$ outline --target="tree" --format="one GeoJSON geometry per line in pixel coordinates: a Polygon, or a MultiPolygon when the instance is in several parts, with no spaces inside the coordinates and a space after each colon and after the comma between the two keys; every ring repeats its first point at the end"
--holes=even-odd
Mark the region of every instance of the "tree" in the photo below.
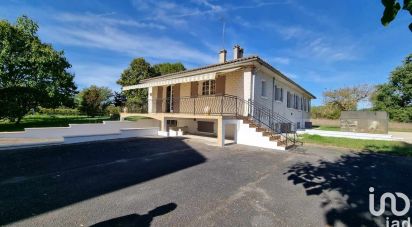
{"type": "Polygon", "coordinates": [[[412,54],[408,55],[403,62],[403,65],[399,66],[393,71],[391,73],[388,83],[382,84],[377,86],[375,91],[372,96],[371,100],[373,105],[373,110],[380,110],[387,111],[391,119],[404,122],[412,122],[412,54]]]}
{"type": "MultiPolygon", "coordinates": [[[[178,72],[186,69],[181,63],[162,63],[151,66],[144,58],[137,58],[133,59],[128,68],[124,70],[119,79],[117,83],[122,86],[126,86],[138,84],[141,80],[146,79],[153,77],[170,73],[178,72]]],[[[131,104],[138,107],[147,103],[147,89],[133,89],[135,90],[122,91],[127,100],[126,105],[131,104]]]]}
{"type": "Polygon", "coordinates": [[[156,75],[163,75],[178,72],[186,70],[183,64],[179,62],[175,63],[162,63],[153,65],[153,68],[156,75]]]}
{"type": "Polygon", "coordinates": [[[74,83],[74,75],[67,71],[71,66],[64,56],[64,51],[55,51],[51,45],[42,43],[37,35],[38,25],[27,17],[23,16],[18,18],[16,24],[11,24],[7,21],[3,20],[0,21],[0,93],[5,95],[0,96],[1,109],[0,112],[0,118],[5,118],[18,123],[27,112],[39,106],[53,108],[64,105],[69,106],[73,106],[73,98],[76,92],[76,87],[74,83]]]}
{"type": "Polygon", "coordinates": [[[105,109],[111,104],[111,98],[113,95],[112,91],[109,88],[105,87],[98,87],[95,85],[93,85],[88,88],[85,88],[80,94],[81,98],[80,105],[80,110],[88,115],[93,117],[100,114],[104,113],[105,109]]]}
{"type": "MultiPolygon", "coordinates": [[[[412,0],[404,0],[403,2],[403,6],[401,7],[401,4],[397,1],[399,0],[381,0],[381,1],[385,8],[381,19],[381,23],[385,26],[387,26],[390,22],[394,20],[398,13],[401,8],[409,12],[412,16],[412,0]]],[[[410,25],[409,23],[409,28],[412,32],[412,23],[410,25]]]]}
{"type": "MultiPolygon", "coordinates": [[[[126,86],[138,84],[140,80],[149,78],[155,76],[156,74],[150,64],[150,63],[146,62],[144,58],[137,58],[133,59],[128,68],[124,70],[119,79],[117,83],[122,86],[126,86]]],[[[141,102],[145,102],[147,99],[147,89],[137,89],[133,90],[123,91],[128,100],[133,100],[141,102]]]]}
{"type": "Polygon", "coordinates": [[[323,94],[324,98],[324,102],[326,105],[330,105],[336,108],[341,111],[357,110],[357,106],[360,101],[365,100],[371,95],[372,89],[370,86],[365,84],[366,85],[359,85],[351,87],[345,87],[334,90],[325,91],[323,94]]]}
{"type": "Polygon", "coordinates": [[[113,103],[115,107],[121,107],[125,106],[127,99],[125,95],[123,93],[119,92],[115,92],[114,94],[114,98],[113,103]]]}

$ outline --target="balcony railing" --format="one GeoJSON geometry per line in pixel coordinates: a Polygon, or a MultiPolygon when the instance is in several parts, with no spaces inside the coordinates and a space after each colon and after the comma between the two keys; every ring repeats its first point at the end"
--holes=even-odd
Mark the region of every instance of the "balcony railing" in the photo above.
{"type": "Polygon", "coordinates": [[[287,146],[288,141],[295,144],[296,140],[296,125],[288,119],[270,109],[263,105],[253,101],[243,99],[239,97],[230,95],[213,95],[211,96],[189,97],[183,97],[168,99],[151,99],[146,103],[131,105],[130,104],[124,112],[131,113],[148,113],[149,108],[151,113],[174,113],[200,115],[217,115],[238,117],[247,117],[252,119],[262,127],[269,129],[273,133],[282,135],[285,138],[287,146]]]}

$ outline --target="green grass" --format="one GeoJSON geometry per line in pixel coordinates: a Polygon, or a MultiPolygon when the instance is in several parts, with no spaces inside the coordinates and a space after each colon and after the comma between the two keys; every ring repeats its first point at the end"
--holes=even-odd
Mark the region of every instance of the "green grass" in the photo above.
{"type": "Polygon", "coordinates": [[[313,129],[319,130],[332,131],[340,131],[340,127],[338,126],[321,126],[315,125],[314,124],[313,129]]]}
{"type": "Polygon", "coordinates": [[[393,154],[397,155],[412,156],[412,145],[404,142],[394,141],[371,140],[355,139],[347,138],[327,137],[316,135],[304,134],[300,136],[300,140],[305,143],[318,144],[322,145],[333,146],[352,149],[357,150],[375,152],[393,154]]]}
{"type": "Polygon", "coordinates": [[[15,123],[4,120],[0,121],[0,132],[9,131],[22,131],[26,128],[43,127],[67,127],[70,123],[74,124],[91,123],[100,123],[105,120],[110,120],[110,117],[106,116],[97,116],[93,118],[88,116],[68,115],[70,116],[64,115],[28,115],[21,120],[20,124],[16,125],[15,123]]]}

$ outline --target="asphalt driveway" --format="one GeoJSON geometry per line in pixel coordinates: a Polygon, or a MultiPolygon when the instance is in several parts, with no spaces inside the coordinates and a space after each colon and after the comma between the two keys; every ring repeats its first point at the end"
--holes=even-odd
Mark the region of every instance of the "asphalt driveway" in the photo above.
{"type": "Polygon", "coordinates": [[[356,154],[347,151],[314,147],[304,147],[288,152],[278,152],[239,145],[233,145],[222,148],[209,145],[195,139],[165,138],[144,138],[26,149],[0,152],[0,225],[33,226],[237,226],[383,226],[385,217],[396,218],[388,212],[382,217],[371,217],[368,206],[369,187],[374,187],[376,196],[385,192],[403,192],[412,199],[412,158],[362,153],[356,154]]]}

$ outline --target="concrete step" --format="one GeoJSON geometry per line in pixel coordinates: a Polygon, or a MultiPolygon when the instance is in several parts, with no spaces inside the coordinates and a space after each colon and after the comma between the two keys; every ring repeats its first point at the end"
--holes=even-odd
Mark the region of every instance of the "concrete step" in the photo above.
{"type": "Polygon", "coordinates": [[[269,131],[266,131],[261,134],[264,136],[265,136],[269,137],[273,135],[273,133],[269,131]]]}
{"type": "Polygon", "coordinates": [[[269,132],[269,130],[265,128],[259,127],[255,129],[257,130],[255,131],[260,132],[269,132]]]}
{"type": "Polygon", "coordinates": [[[280,135],[274,135],[270,136],[270,141],[280,141],[281,137],[280,135]]]}
{"type": "Polygon", "coordinates": [[[249,123],[249,128],[258,128],[261,126],[259,124],[253,123],[249,123]]]}

